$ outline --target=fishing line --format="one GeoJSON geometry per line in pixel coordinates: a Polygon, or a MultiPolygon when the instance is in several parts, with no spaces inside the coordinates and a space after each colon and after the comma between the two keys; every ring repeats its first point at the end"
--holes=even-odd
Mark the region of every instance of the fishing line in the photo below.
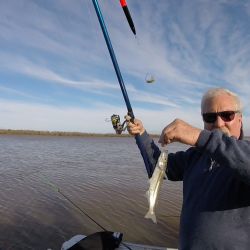
{"type": "MultiPolygon", "coordinates": [[[[94,223],[98,226],[104,231],[108,232],[109,231],[94,219],[85,211],[79,206],[63,192],[62,192],[60,188],[49,180],[45,175],[44,175],[40,173],[44,170],[37,170],[39,171],[34,171],[26,175],[18,175],[18,177],[22,177],[20,179],[24,181],[27,178],[33,175],[38,174],[39,174],[38,176],[42,181],[44,183],[51,187],[51,189],[58,193],[62,196],[74,207],[83,215],[84,215],[87,217],[94,223]]],[[[125,247],[130,250],[132,250],[127,244],[122,242],[119,244],[121,244],[125,247]]],[[[23,218],[23,223],[25,219],[26,218],[23,218]]],[[[6,170],[5,172],[7,172],[6,170]]]]}
{"type": "MultiPolygon", "coordinates": [[[[19,178],[23,181],[27,178],[28,178],[33,175],[39,174],[38,177],[40,177],[43,181],[43,183],[47,184],[53,188],[51,189],[53,189],[60,194],[69,202],[83,214],[88,217],[88,218],[102,229],[105,231],[109,231],[106,229],[95,220],[89,215],[81,208],[66,195],[62,192],[60,188],[54,184],[45,176],[41,173],[44,170],[37,170],[39,171],[34,171],[25,175],[19,174],[18,173],[17,178],[19,178]]],[[[4,171],[4,175],[7,172],[9,171],[4,171]]]]}
{"type": "MultiPolygon", "coordinates": [[[[60,188],[49,180],[46,176],[40,174],[39,177],[44,180],[44,183],[46,183],[50,186],[57,192],[62,196],[74,207],[82,214],[86,216],[87,217],[98,226],[104,231],[107,231],[108,233],[108,230],[95,220],[85,211],[79,206],[71,199],[66,195],[62,192],[60,188]]],[[[130,247],[125,244],[126,243],[121,242],[120,244],[124,245],[127,249],[132,250],[130,247]]]]}
{"type": "MultiPolygon", "coordinates": [[[[39,170],[28,173],[27,175],[19,174],[16,176],[21,180],[26,180],[24,179],[28,178],[33,175],[39,174],[39,177],[44,180],[44,183],[48,184],[57,192],[58,192],[67,200],[74,206],[78,209],[85,215],[87,214],[86,212],[77,205],[61,191],[61,189],[51,182],[48,178],[41,174],[45,170],[39,170]]],[[[162,216],[167,218],[176,217],[180,217],[180,215],[162,215],[162,216]]],[[[1,175],[4,174],[8,173],[8,170],[1,172],[1,175]]],[[[104,231],[108,231],[105,228],[100,225],[100,226],[104,231]]],[[[91,219],[90,216],[87,215],[87,217],[91,219]]],[[[98,223],[97,225],[99,226],[98,223]]]]}
{"type": "Polygon", "coordinates": [[[138,33],[136,33],[135,36],[136,45],[139,51],[146,51],[146,56],[147,60],[143,60],[143,63],[147,69],[146,74],[145,72],[143,77],[144,82],[148,83],[152,83],[156,81],[155,72],[152,72],[152,65],[153,65],[150,59],[150,56],[147,50],[143,48],[145,43],[143,41],[138,33]]]}
{"type": "MultiPolygon", "coordinates": [[[[51,189],[58,193],[63,197],[75,208],[83,215],[84,215],[103,230],[105,231],[109,231],[108,230],[94,219],[85,211],[71,199],[55,184],[50,181],[45,175],[44,175],[40,173],[44,170],[37,170],[39,171],[34,171],[26,175],[19,174],[18,177],[23,180],[24,180],[27,178],[28,178],[33,175],[39,174],[38,176],[42,181],[44,183],[51,187],[51,189]]],[[[132,248],[127,245],[127,244],[123,242],[119,243],[124,246],[126,248],[130,250],[132,250],[132,248]]],[[[167,215],[163,217],[179,217],[181,216],[167,215]]],[[[7,172],[6,170],[5,172],[7,172]]],[[[24,223],[24,220],[23,221],[24,223]]]]}
{"type": "Polygon", "coordinates": [[[41,177],[42,180],[50,186],[57,192],[62,196],[78,210],[82,214],[86,216],[93,222],[98,226],[105,231],[109,231],[105,228],[95,220],[86,212],[80,207],[71,199],[66,195],[62,192],[60,188],[49,180],[46,176],[40,174],[39,177],[41,177]]]}
{"type": "MultiPolygon", "coordinates": [[[[130,14],[130,12],[127,5],[126,0],[120,0],[120,3],[123,9],[124,13],[126,17],[130,27],[132,31],[135,36],[136,41],[138,49],[139,47],[140,49],[141,42],[138,36],[138,40],[137,37],[137,35],[133,20],[130,14]]],[[[151,83],[155,82],[155,78],[152,72],[147,72],[145,76],[145,82],[150,83],[151,83]]],[[[148,61],[147,59],[146,61],[148,61]]]]}

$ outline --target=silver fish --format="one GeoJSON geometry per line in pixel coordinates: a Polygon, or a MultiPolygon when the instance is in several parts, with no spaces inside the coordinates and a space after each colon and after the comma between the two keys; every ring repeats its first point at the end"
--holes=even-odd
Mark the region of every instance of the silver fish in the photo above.
{"type": "Polygon", "coordinates": [[[146,193],[147,199],[148,197],[149,209],[147,213],[146,212],[145,218],[149,218],[153,220],[154,223],[157,223],[155,212],[155,208],[156,204],[163,178],[166,176],[167,159],[168,155],[168,151],[162,151],[158,159],[158,161],[153,173],[152,177],[149,179],[149,183],[150,183],[149,189],[146,193]]]}

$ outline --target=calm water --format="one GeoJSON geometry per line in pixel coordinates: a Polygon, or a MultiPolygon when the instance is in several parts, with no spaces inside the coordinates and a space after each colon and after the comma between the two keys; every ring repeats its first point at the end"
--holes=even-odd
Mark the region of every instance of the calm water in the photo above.
{"type": "MultiPolygon", "coordinates": [[[[158,223],[154,224],[151,220],[146,220],[144,216],[148,209],[145,193],[148,188],[147,174],[134,138],[91,138],[69,137],[23,136],[1,136],[0,137],[0,185],[1,189],[0,196],[0,250],[21,249],[37,249],[45,250],[50,248],[54,250],[60,249],[62,243],[78,233],[87,235],[102,230],[99,226],[83,214],[58,192],[58,189],[75,203],[86,213],[107,230],[123,232],[125,241],[171,247],[177,247],[179,217],[182,198],[182,184],[165,181],[162,188],[156,212],[158,223]]],[[[173,144],[168,148],[171,153],[186,148],[179,144],[173,144]]]]}

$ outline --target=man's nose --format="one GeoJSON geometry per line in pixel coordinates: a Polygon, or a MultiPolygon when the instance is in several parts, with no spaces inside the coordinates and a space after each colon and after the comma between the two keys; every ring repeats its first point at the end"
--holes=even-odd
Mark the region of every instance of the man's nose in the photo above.
{"type": "Polygon", "coordinates": [[[225,123],[222,118],[218,115],[215,122],[214,121],[214,126],[218,128],[219,128],[225,125],[225,123]]]}

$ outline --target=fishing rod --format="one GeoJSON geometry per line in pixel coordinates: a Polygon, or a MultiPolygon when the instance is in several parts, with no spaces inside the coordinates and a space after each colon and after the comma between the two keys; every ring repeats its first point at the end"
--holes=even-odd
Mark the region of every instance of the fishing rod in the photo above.
{"type": "MultiPolygon", "coordinates": [[[[125,103],[126,104],[128,113],[127,114],[131,117],[131,121],[133,122],[135,117],[129,99],[125,86],[122,76],[113,48],[107,29],[104,20],[103,16],[98,3],[98,0],[92,0],[98,19],[108,48],[113,65],[117,76],[118,80],[123,96],[125,103]]],[[[154,167],[150,161],[149,160],[146,152],[143,151],[141,152],[144,162],[147,172],[149,178],[150,176],[151,178],[154,167]]],[[[142,143],[139,135],[136,135],[135,137],[137,144],[142,146],[142,143]]]]}
{"type": "Polygon", "coordinates": [[[136,32],[134,24],[131,16],[127,5],[126,0],[120,0],[121,8],[122,6],[123,10],[128,22],[131,29],[134,34],[135,36],[136,34],[136,32]]]}
{"type": "Polygon", "coordinates": [[[134,115],[133,112],[129,99],[125,86],[119,67],[113,48],[107,29],[101,12],[99,5],[97,0],[92,0],[98,19],[107,45],[114,68],[118,79],[123,96],[127,107],[128,113],[129,116],[133,119],[134,119],[134,115]]]}

